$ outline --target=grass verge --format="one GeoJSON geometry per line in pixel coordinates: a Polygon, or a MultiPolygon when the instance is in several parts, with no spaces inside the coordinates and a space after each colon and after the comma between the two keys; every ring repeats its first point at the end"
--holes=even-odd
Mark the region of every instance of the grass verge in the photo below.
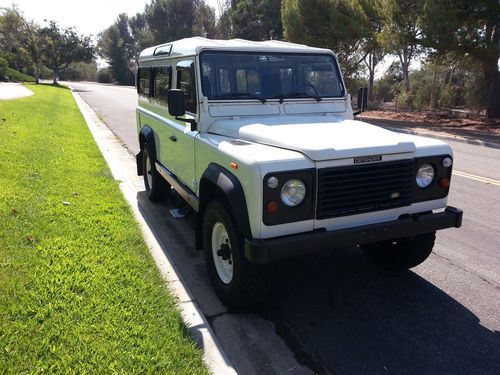
{"type": "Polygon", "coordinates": [[[61,87],[29,85],[36,95],[27,98],[2,102],[0,108],[0,235],[0,373],[76,372],[81,373],[207,373],[201,354],[182,321],[175,301],[166,289],[145,245],[133,216],[90,134],[69,90],[61,87]]]}
{"type": "Polygon", "coordinates": [[[25,74],[16,70],[11,68],[7,68],[5,74],[9,79],[10,81],[23,82],[35,82],[35,78],[31,76],[25,74]]]}

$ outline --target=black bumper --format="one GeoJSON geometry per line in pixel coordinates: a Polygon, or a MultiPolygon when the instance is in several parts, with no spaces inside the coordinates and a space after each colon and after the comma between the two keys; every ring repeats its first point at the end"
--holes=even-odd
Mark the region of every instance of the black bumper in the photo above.
{"type": "Polygon", "coordinates": [[[329,231],[323,230],[269,239],[245,239],[245,255],[248,260],[254,263],[265,264],[281,259],[311,254],[336,248],[358,245],[399,238],[409,237],[452,227],[459,228],[462,224],[463,210],[448,206],[443,212],[435,213],[426,213],[410,215],[404,215],[397,220],[338,230],[329,231]]]}

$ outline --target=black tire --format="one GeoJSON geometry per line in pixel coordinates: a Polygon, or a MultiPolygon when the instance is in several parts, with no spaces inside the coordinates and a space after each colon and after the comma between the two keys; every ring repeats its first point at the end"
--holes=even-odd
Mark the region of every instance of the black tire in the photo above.
{"type": "Polygon", "coordinates": [[[143,170],[145,189],[149,200],[154,202],[161,201],[167,198],[170,191],[170,185],[165,180],[158,172],[155,167],[155,159],[151,157],[152,153],[147,144],[144,144],[143,151],[143,170]]]}
{"type": "Polygon", "coordinates": [[[391,271],[400,271],[412,268],[422,263],[428,258],[432,251],[435,241],[435,230],[434,232],[423,234],[415,237],[379,242],[361,246],[364,253],[373,263],[382,268],[391,271]]]}
{"type": "MultiPolygon", "coordinates": [[[[238,232],[236,224],[226,203],[222,198],[209,203],[204,213],[203,224],[203,244],[208,273],[212,284],[219,298],[227,307],[239,309],[259,302],[266,294],[268,289],[267,274],[266,270],[264,266],[256,265],[249,262],[244,255],[244,240],[242,235],[238,232]],[[220,228],[220,224],[222,224],[229,240],[225,242],[229,247],[230,258],[224,261],[223,255],[215,255],[213,249],[212,245],[214,241],[213,237],[217,237],[216,228],[220,228]],[[232,276],[224,281],[216,266],[216,262],[221,266],[221,262],[227,262],[232,268],[232,276]],[[221,258],[216,261],[215,257],[221,258]]],[[[222,245],[220,248],[215,251],[222,249],[222,245]]],[[[226,258],[229,253],[226,253],[226,258]]]]}

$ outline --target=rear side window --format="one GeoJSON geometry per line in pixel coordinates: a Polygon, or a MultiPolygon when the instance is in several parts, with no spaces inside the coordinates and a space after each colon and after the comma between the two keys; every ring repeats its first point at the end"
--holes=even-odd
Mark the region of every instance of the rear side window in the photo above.
{"type": "Polygon", "coordinates": [[[154,76],[153,81],[154,79],[153,97],[163,101],[167,101],[167,93],[171,86],[171,67],[156,67],[153,72],[154,76]]]}
{"type": "Polygon", "coordinates": [[[150,95],[151,75],[151,68],[140,68],[138,74],[138,78],[137,93],[143,95],[148,96],[150,95]]]}
{"type": "Polygon", "coordinates": [[[178,63],[176,68],[177,72],[177,88],[183,91],[185,100],[185,107],[187,112],[196,113],[196,92],[194,82],[194,64],[192,60],[186,60],[178,63]]]}

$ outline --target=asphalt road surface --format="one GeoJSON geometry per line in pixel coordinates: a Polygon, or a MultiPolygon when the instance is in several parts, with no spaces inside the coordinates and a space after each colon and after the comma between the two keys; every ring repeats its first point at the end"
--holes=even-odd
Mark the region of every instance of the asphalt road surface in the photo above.
{"type": "MultiPolygon", "coordinates": [[[[455,165],[449,204],[464,209],[463,228],[439,231],[433,254],[421,265],[407,272],[397,274],[380,271],[369,263],[357,248],[346,248],[308,258],[286,261],[272,266],[273,290],[269,299],[250,311],[237,313],[229,311],[217,300],[208,282],[202,255],[194,250],[192,217],[174,221],[168,210],[175,202],[152,204],[142,194],[138,196],[143,212],[166,249],[176,262],[186,283],[209,320],[226,352],[239,372],[260,374],[287,373],[356,374],[500,374],[500,149],[449,141],[454,151],[455,165]],[[283,350],[274,332],[287,344],[283,350]],[[296,360],[300,365],[287,367],[296,360]]],[[[134,155],[138,150],[135,121],[136,94],[134,88],[90,83],[70,83],[87,101],[134,155]]]]}

